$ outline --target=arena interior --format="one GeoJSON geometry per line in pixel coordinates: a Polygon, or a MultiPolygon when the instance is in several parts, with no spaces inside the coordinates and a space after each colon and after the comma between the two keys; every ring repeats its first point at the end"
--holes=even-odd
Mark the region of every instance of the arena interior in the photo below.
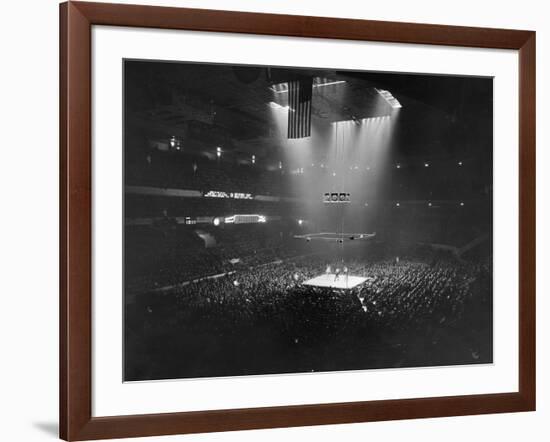
{"type": "Polygon", "coordinates": [[[124,61],[125,106],[124,113],[124,178],[125,358],[124,377],[126,381],[492,363],[492,339],[492,120],[493,110],[492,79],[484,78],[140,61],[124,61]]]}

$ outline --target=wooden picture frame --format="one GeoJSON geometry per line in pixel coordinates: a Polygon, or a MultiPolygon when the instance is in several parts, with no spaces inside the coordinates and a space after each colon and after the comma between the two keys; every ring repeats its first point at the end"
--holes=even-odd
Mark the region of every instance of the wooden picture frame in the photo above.
{"type": "Polygon", "coordinates": [[[60,438],[67,440],[83,440],[329,424],[526,411],[535,409],[535,32],[522,31],[313,17],[96,3],[67,2],[60,5],[60,438]],[[304,37],[519,50],[519,276],[519,391],[507,393],[306,405],[124,416],[92,417],[92,262],[91,110],[91,29],[93,25],[120,26],[304,37]]]}

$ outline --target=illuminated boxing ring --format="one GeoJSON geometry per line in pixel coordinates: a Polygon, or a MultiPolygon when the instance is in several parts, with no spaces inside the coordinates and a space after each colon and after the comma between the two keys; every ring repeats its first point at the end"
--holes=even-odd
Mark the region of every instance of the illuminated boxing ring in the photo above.
{"type": "MultiPolygon", "coordinates": [[[[352,289],[366,282],[370,278],[358,276],[349,275],[347,271],[342,271],[338,273],[333,273],[328,271],[321,275],[308,280],[302,283],[302,285],[308,286],[337,289],[352,289]]],[[[313,240],[333,242],[341,243],[343,247],[344,242],[368,240],[376,235],[376,233],[348,233],[323,232],[319,233],[313,233],[293,236],[297,239],[304,239],[309,242],[313,240]]]]}
{"type": "Polygon", "coordinates": [[[341,289],[351,289],[360,285],[369,279],[368,278],[343,274],[338,275],[330,273],[326,273],[306,281],[302,283],[303,285],[310,286],[326,288],[341,289]]]}

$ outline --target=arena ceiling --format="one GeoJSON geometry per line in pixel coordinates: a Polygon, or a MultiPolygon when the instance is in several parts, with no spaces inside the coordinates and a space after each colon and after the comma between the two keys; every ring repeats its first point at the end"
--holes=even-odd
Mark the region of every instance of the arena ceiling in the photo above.
{"type": "Polygon", "coordinates": [[[480,143],[492,143],[491,119],[492,115],[492,82],[487,79],[472,80],[461,77],[413,75],[325,70],[299,70],[280,68],[135,61],[125,61],[126,119],[127,127],[138,128],[145,138],[151,141],[168,143],[172,136],[177,137],[184,151],[196,153],[213,152],[217,146],[223,146],[224,150],[276,160],[282,140],[273,117],[273,106],[285,106],[286,94],[274,92],[279,85],[294,78],[298,74],[307,74],[334,84],[314,89],[312,104],[312,124],[328,124],[332,122],[381,116],[389,111],[380,104],[380,97],[375,88],[389,90],[402,105],[399,128],[395,136],[402,154],[436,157],[457,155],[474,156],[492,149],[478,149],[480,143]]]}

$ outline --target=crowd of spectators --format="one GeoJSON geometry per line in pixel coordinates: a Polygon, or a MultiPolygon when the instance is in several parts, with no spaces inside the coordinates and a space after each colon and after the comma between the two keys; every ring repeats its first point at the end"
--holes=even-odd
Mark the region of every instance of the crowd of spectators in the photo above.
{"type": "Polygon", "coordinates": [[[350,274],[368,278],[365,283],[351,290],[336,290],[304,286],[303,281],[326,272],[326,265],[342,266],[341,262],[331,262],[331,257],[320,255],[291,258],[234,271],[222,277],[207,279],[175,288],[163,296],[145,295],[136,304],[126,307],[130,321],[126,340],[135,357],[127,360],[127,376],[137,379],[233,375],[281,372],[293,372],[490,362],[492,358],[492,304],[491,267],[487,261],[463,262],[451,257],[419,252],[399,258],[376,253],[347,259],[345,264],[350,274]]]}
{"type": "Polygon", "coordinates": [[[288,237],[288,232],[282,230],[281,226],[276,224],[269,226],[256,224],[231,226],[227,229],[204,226],[199,227],[175,225],[156,229],[146,226],[138,226],[126,230],[125,271],[125,285],[127,294],[132,295],[150,290],[160,289],[215,275],[248,269],[255,266],[283,260],[301,253],[301,244],[288,237]],[[214,246],[207,248],[198,233],[214,237],[214,246]]]}

